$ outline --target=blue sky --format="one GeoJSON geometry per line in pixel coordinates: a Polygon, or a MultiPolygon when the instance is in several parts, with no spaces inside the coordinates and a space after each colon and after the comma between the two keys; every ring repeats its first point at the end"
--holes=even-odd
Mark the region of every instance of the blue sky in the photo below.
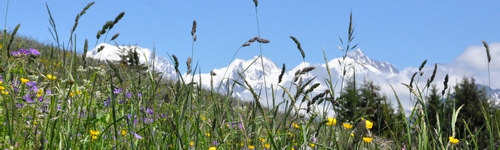
{"type": "MultiPolygon", "coordinates": [[[[350,12],[353,13],[356,37],[354,41],[365,54],[371,58],[389,62],[401,70],[410,66],[418,67],[423,60],[428,59],[428,64],[452,62],[469,47],[480,45],[482,40],[489,42],[500,42],[500,1],[351,1],[347,2],[337,1],[261,1],[257,7],[261,38],[270,39],[270,44],[262,45],[263,54],[280,66],[283,62],[290,68],[294,67],[302,61],[300,53],[289,36],[295,36],[301,43],[306,55],[306,61],[313,63],[324,63],[322,48],[326,51],[328,60],[343,55],[336,45],[342,46],[337,37],[346,38],[350,12]]],[[[159,55],[176,54],[183,63],[191,54],[191,37],[190,33],[193,20],[197,20],[197,40],[194,45],[194,62],[198,61],[204,73],[213,69],[227,66],[236,50],[247,40],[258,35],[255,8],[252,0],[227,1],[97,1],[81,18],[76,33],[78,50],[82,51],[85,37],[89,40],[89,47],[95,46],[96,40],[95,35],[105,22],[113,19],[122,11],[126,13],[124,17],[109,33],[108,40],[114,33],[121,33],[116,41],[120,44],[128,44],[156,50],[159,55]]],[[[47,2],[54,17],[61,40],[68,43],[70,29],[73,25],[75,17],[89,1],[63,1],[51,0],[43,1],[13,0],[8,2],[4,0],[0,2],[0,21],[8,30],[12,30],[17,24],[21,23],[19,33],[47,43],[54,43],[48,29],[50,25],[48,21],[49,17],[44,2],[47,2]]],[[[260,53],[258,43],[240,50],[236,57],[249,60],[260,53]]]]}

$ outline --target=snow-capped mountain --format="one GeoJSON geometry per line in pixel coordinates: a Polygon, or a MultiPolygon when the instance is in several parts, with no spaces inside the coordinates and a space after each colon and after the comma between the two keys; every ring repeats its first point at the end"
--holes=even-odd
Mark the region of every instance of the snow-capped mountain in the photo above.
{"type": "Polygon", "coordinates": [[[351,52],[348,52],[347,54],[347,58],[349,58],[353,60],[353,61],[362,65],[368,69],[371,69],[372,71],[377,70],[381,72],[392,73],[399,73],[398,69],[393,65],[387,62],[383,62],[378,60],[373,60],[369,58],[359,49],[356,50],[351,52]],[[369,67],[373,67],[373,69],[371,68],[369,67]]]}
{"type": "MultiPolygon", "coordinates": [[[[229,66],[213,70],[209,73],[183,75],[186,81],[193,81],[202,85],[204,88],[217,90],[221,93],[232,92],[232,96],[241,98],[244,100],[252,100],[252,96],[248,89],[247,84],[260,94],[262,104],[267,104],[264,92],[271,93],[272,90],[278,95],[282,94],[283,90],[278,85],[285,87],[290,93],[294,93],[295,88],[290,88],[294,84],[293,81],[296,72],[307,67],[314,67],[315,69],[301,76],[306,81],[315,77],[311,84],[320,83],[320,86],[312,93],[314,95],[328,88],[325,83],[325,79],[329,79],[328,70],[329,70],[333,82],[341,81],[344,78],[349,78],[355,73],[357,78],[367,77],[383,87],[381,92],[393,96],[394,91],[398,95],[408,95],[408,89],[399,84],[409,82],[413,73],[420,71],[416,68],[410,67],[400,71],[390,63],[372,59],[367,56],[359,49],[347,53],[345,58],[337,58],[331,59],[328,63],[312,64],[305,62],[293,66],[286,64],[286,69],[282,77],[282,81],[278,84],[278,79],[281,72],[282,64],[277,64],[267,57],[256,56],[249,60],[237,59],[231,62],[229,66]]],[[[120,60],[120,49],[136,49],[139,53],[141,63],[154,64],[154,70],[164,73],[164,77],[175,80],[177,76],[173,67],[170,63],[167,58],[160,56],[155,56],[154,52],[147,49],[135,46],[116,46],[104,43],[97,46],[87,54],[88,57],[102,60],[111,60],[116,61],[120,60]],[[97,48],[104,46],[103,50],[97,53],[97,48]]],[[[455,66],[440,64],[438,68],[437,78],[446,74],[450,74],[450,78],[458,79],[463,75],[462,71],[455,66]]],[[[500,89],[489,89],[486,91],[491,91],[492,100],[496,101],[496,104],[500,105],[500,89]]],[[[434,65],[428,65],[421,71],[426,73],[420,78],[428,78],[431,74],[434,65]]],[[[411,101],[403,100],[403,105],[411,108],[411,101]]],[[[422,80],[415,84],[424,85],[426,80],[422,80]]],[[[275,96],[277,103],[281,102],[280,96],[275,96]]],[[[443,83],[442,79],[437,79],[434,83],[443,83]]],[[[457,83],[450,82],[450,87],[457,83]]],[[[389,98],[394,100],[394,96],[389,98]]]]}
{"type": "Polygon", "coordinates": [[[87,57],[96,59],[101,60],[107,60],[118,61],[122,59],[118,56],[122,53],[121,50],[130,50],[134,49],[137,50],[139,56],[139,60],[141,63],[145,63],[152,67],[154,63],[154,70],[164,74],[164,77],[169,78],[175,78],[175,69],[170,63],[167,58],[160,56],[156,56],[155,53],[148,49],[135,46],[116,46],[104,43],[101,43],[93,49],[87,53],[87,57]],[[98,53],[98,49],[102,46],[105,47],[98,53]]]}
{"type": "MultiPolygon", "coordinates": [[[[268,88],[268,92],[270,90],[272,85],[275,90],[278,83],[279,76],[281,72],[281,65],[276,65],[270,58],[255,56],[254,58],[247,60],[236,59],[227,67],[212,70],[216,75],[212,77],[209,73],[193,76],[187,74],[185,78],[194,80],[201,83],[204,87],[209,88],[219,89],[219,92],[226,92],[228,88],[227,83],[239,82],[245,86],[239,86],[237,85],[232,88],[233,92],[233,96],[239,97],[245,99],[251,99],[252,97],[245,84],[243,79],[245,79],[252,88],[256,91],[264,90],[264,86],[268,88]],[[264,74],[265,76],[265,84],[264,81],[264,74]]],[[[357,74],[396,74],[399,72],[395,66],[389,63],[371,59],[365,55],[359,49],[348,53],[344,61],[343,58],[336,58],[331,60],[328,64],[329,70],[331,71],[332,77],[339,78],[343,76],[344,67],[346,71],[345,77],[349,77],[355,72],[357,74]]],[[[315,67],[315,69],[309,72],[302,77],[306,79],[316,77],[315,81],[312,83],[323,83],[324,78],[328,78],[327,69],[325,64],[311,64],[304,61],[290,70],[286,70],[283,76],[282,81],[278,84],[288,87],[293,81],[296,71],[305,67],[315,67]]],[[[326,85],[321,85],[319,89],[326,89],[326,85]]]]}

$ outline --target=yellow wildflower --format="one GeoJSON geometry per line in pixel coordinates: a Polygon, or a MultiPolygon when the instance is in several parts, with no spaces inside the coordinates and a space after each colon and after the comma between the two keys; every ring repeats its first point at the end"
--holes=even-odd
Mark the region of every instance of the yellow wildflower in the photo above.
{"type": "Polygon", "coordinates": [[[124,137],[127,133],[127,131],[125,130],[121,130],[121,133],[124,137]]]}
{"type": "Polygon", "coordinates": [[[336,125],[337,121],[336,118],[334,118],[328,117],[328,123],[327,121],[326,125],[331,126],[336,125]]]}
{"type": "Polygon", "coordinates": [[[262,143],[266,143],[267,140],[265,138],[261,138],[259,139],[262,143]]]}
{"type": "Polygon", "coordinates": [[[353,127],[353,125],[349,123],[343,123],[343,127],[347,129],[352,129],[353,127]]]}
{"type": "Polygon", "coordinates": [[[248,148],[250,150],[254,150],[255,148],[255,146],[251,145],[249,145],[248,148]]]}
{"type": "Polygon", "coordinates": [[[371,129],[373,126],[373,122],[369,121],[370,120],[365,120],[365,124],[367,129],[371,129]]]}
{"type": "Polygon", "coordinates": [[[218,149],[214,146],[211,146],[211,148],[210,146],[208,150],[216,150],[218,149]]]}
{"type": "Polygon", "coordinates": [[[354,137],[354,133],[351,133],[350,136],[353,137],[354,137]]]}
{"type": "Polygon", "coordinates": [[[43,89],[38,89],[36,97],[41,97],[43,94],[43,89]]]}
{"type": "Polygon", "coordinates": [[[295,123],[294,123],[292,123],[293,127],[297,129],[301,127],[297,124],[295,123]]]}
{"type": "Polygon", "coordinates": [[[312,149],[313,147],[314,149],[315,145],[314,143],[310,143],[309,145],[312,149]]]}
{"type": "Polygon", "coordinates": [[[363,137],[363,141],[367,143],[370,143],[373,139],[374,138],[368,137],[363,137]]]}
{"type": "Polygon", "coordinates": [[[209,137],[212,135],[208,132],[204,134],[208,137],[209,137]]]}
{"type": "Polygon", "coordinates": [[[265,145],[264,143],[264,148],[266,149],[270,149],[270,144],[266,143],[265,145]]]}
{"type": "Polygon", "coordinates": [[[451,136],[449,138],[449,142],[456,145],[457,144],[459,143],[459,140],[451,136]]]}
{"type": "Polygon", "coordinates": [[[23,84],[24,84],[30,81],[30,80],[24,78],[20,78],[20,79],[22,83],[23,84]]]}
{"type": "Polygon", "coordinates": [[[189,145],[192,147],[196,144],[192,141],[190,141],[189,145]]]}
{"type": "Polygon", "coordinates": [[[4,91],[5,89],[5,87],[0,85],[0,91],[4,91]]]}
{"type": "Polygon", "coordinates": [[[92,140],[96,140],[97,139],[100,132],[96,130],[90,130],[90,135],[92,140]]]}
{"type": "Polygon", "coordinates": [[[2,43],[1,45],[0,43],[0,50],[3,46],[2,43]]]}
{"type": "Polygon", "coordinates": [[[49,80],[55,80],[58,78],[56,76],[49,74],[46,75],[49,80]]]}
{"type": "Polygon", "coordinates": [[[90,135],[98,135],[100,132],[96,130],[90,130],[90,135]]]}
{"type": "Polygon", "coordinates": [[[1,91],[2,94],[4,95],[8,95],[9,93],[6,89],[5,91],[1,91]]]}

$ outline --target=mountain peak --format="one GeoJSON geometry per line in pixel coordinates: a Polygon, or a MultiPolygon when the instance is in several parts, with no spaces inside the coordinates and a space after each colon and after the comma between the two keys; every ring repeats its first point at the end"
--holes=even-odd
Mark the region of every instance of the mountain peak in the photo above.
{"type": "Polygon", "coordinates": [[[353,51],[347,53],[347,58],[350,58],[355,60],[356,62],[365,63],[371,62],[371,59],[364,54],[360,49],[357,49],[353,51]]]}
{"type": "Polygon", "coordinates": [[[174,71],[175,71],[173,67],[168,60],[164,57],[156,56],[154,52],[146,48],[142,48],[138,46],[119,46],[111,45],[106,43],[102,43],[98,45],[88,53],[88,57],[100,60],[106,60],[117,61],[122,60],[120,56],[124,51],[133,50],[137,50],[139,57],[139,62],[147,65],[154,66],[153,70],[160,72],[165,73],[165,77],[170,78],[174,77],[174,71]],[[105,47],[101,51],[97,51],[103,46],[105,47]]]}
{"type": "Polygon", "coordinates": [[[357,49],[353,51],[347,53],[347,56],[365,56],[365,54],[363,53],[361,49],[357,49]]]}
{"type": "Polygon", "coordinates": [[[393,65],[387,62],[380,61],[371,59],[362,52],[361,49],[357,49],[353,51],[347,53],[346,58],[349,58],[353,60],[354,62],[359,64],[373,66],[373,68],[382,72],[395,73],[399,73],[398,69],[393,65]]]}

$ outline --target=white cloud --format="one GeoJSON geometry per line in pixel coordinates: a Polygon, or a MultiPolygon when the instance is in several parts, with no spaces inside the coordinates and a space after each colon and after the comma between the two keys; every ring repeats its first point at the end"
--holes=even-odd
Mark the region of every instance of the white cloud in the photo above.
{"type": "MultiPolygon", "coordinates": [[[[461,55],[457,57],[453,63],[453,64],[466,67],[469,69],[473,69],[479,71],[487,71],[487,56],[485,48],[483,45],[475,45],[467,48],[461,55]]],[[[493,43],[489,44],[491,58],[490,66],[490,70],[496,70],[500,69],[500,43],[493,43]]]]}

